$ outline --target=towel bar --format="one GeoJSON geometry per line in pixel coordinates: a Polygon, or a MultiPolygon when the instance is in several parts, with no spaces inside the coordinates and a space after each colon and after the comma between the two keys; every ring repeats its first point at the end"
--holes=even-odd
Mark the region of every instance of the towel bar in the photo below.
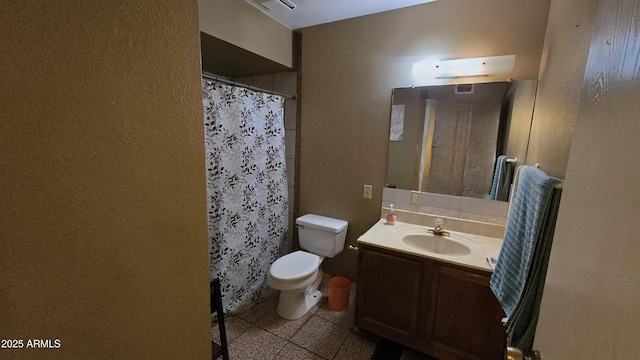
{"type": "MultiPolygon", "coordinates": [[[[564,182],[563,182],[561,183],[560,183],[554,186],[554,189],[563,189],[564,185],[564,182]]],[[[536,162],[534,166],[539,169],[540,168],[540,164],[536,162]]]]}

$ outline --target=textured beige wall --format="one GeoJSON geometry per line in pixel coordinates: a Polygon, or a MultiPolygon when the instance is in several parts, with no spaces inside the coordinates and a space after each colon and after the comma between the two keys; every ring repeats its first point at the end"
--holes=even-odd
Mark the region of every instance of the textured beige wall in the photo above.
{"type": "Polygon", "coordinates": [[[75,359],[204,359],[210,356],[206,201],[199,56],[198,6],[197,1],[157,0],[124,1],[116,0],[92,4],[78,1],[3,1],[0,6],[0,19],[3,29],[0,45],[0,118],[0,245],[0,339],[60,339],[60,349],[0,350],[0,358],[75,359]]]}
{"type": "Polygon", "coordinates": [[[564,178],[574,129],[578,112],[578,103],[591,36],[591,24],[590,17],[594,10],[594,1],[583,2],[571,0],[556,1],[551,6],[539,76],[539,83],[526,163],[532,165],[536,163],[549,175],[564,178]]]}
{"type": "MultiPolygon", "coordinates": [[[[563,7],[557,7],[554,0],[552,19],[571,18],[578,9],[592,30],[592,37],[584,79],[579,96],[578,114],[568,163],[565,188],[560,209],[534,348],[539,349],[544,360],[577,359],[636,359],[640,350],[640,344],[635,339],[640,321],[638,302],[640,295],[640,225],[638,221],[640,217],[640,169],[638,163],[640,124],[638,120],[640,85],[640,38],[637,27],[640,11],[639,2],[634,0],[616,1],[594,0],[586,2],[580,0],[564,1],[563,7]],[[598,5],[595,22],[590,19],[598,5]]],[[[550,62],[546,64],[550,72],[556,66],[564,67],[564,61],[550,62]]],[[[570,106],[574,95],[566,100],[570,106]]]]}
{"type": "Polygon", "coordinates": [[[425,121],[425,100],[421,101],[421,88],[399,88],[394,91],[393,100],[393,105],[404,105],[404,111],[402,141],[388,141],[388,155],[391,160],[387,165],[387,173],[386,180],[397,188],[418,190],[419,184],[419,173],[421,158],[424,125],[425,121]]]}
{"type": "Polygon", "coordinates": [[[293,33],[290,29],[263,13],[246,2],[241,0],[199,0],[199,12],[200,30],[219,39],[232,44],[290,68],[293,68],[293,33]]]}
{"type": "Polygon", "coordinates": [[[532,80],[526,81],[515,81],[511,83],[512,106],[509,110],[511,119],[508,131],[508,140],[506,150],[502,152],[509,157],[518,157],[518,164],[522,164],[526,160],[526,156],[535,102],[536,97],[537,81],[532,80]]]}
{"type": "MultiPolygon", "coordinates": [[[[473,1],[469,0],[449,0],[435,2],[389,12],[302,29],[301,156],[301,182],[300,205],[301,213],[314,213],[349,220],[348,244],[355,244],[358,237],[379,219],[383,184],[386,178],[391,88],[412,85],[411,64],[427,55],[445,55],[450,58],[512,54],[517,56],[514,71],[509,77],[516,79],[535,79],[538,73],[548,12],[549,1],[537,1],[517,2],[506,0],[473,1]],[[362,199],[363,184],[373,184],[373,200],[362,199]]],[[[325,270],[330,273],[338,273],[354,277],[356,270],[356,253],[346,250],[334,259],[325,260],[325,270]]],[[[505,80],[507,76],[491,76],[483,79],[487,81],[505,80]]]]}

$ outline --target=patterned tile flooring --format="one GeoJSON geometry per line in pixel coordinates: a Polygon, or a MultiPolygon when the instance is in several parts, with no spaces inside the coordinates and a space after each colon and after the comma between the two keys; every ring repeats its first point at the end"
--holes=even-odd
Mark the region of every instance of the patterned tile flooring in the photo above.
{"type": "MultiPolygon", "coordinates": [[[[295,360],[310,359],[317,360],[328,359],[369,360],[376,349],[376,343],[351,331],[354,326],[355,306],[355,284],[351,283],[351,290],[349,306],[345,311],[334,311],[327,306],[327,276],[320,287],[323,297],[319,304],[298,320],[284,320],[277,315],[276,309],[278,298],[278,292],[269,297],[256,306],[248,310],[224,316],[231,360],[247,360],[288,359],[295,360]]],[[[219,344],[219,334],[216,322],[212,322],[212,327],[213,341],[219,344]]]]}

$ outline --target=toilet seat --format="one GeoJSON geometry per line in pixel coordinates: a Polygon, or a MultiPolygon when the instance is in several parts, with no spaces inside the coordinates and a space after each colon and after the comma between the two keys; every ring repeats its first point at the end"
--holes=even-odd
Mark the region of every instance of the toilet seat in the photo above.
{"type": "Polygon", "coordinates": [[[314,254],[299,250],[280,257],[270,267],[269,275],[275,280],[282,282],[287,282],[296,281],[311,276],[318,270],[320,263],[320,257],[314,254]]]}

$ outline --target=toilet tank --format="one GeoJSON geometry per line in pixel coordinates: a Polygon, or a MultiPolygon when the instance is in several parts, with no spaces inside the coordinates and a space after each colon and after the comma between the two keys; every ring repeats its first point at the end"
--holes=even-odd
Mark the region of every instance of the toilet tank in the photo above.
{"type": "Polygon", "coordinates": [[[343,220],[312,214],[307,214],[296,219],[296,224],[298,229],[299,243],[301,248],[316,255],[327,257],[332,257],[339,253],[343,250],[346,237],[348,222],[343,220]]]}

